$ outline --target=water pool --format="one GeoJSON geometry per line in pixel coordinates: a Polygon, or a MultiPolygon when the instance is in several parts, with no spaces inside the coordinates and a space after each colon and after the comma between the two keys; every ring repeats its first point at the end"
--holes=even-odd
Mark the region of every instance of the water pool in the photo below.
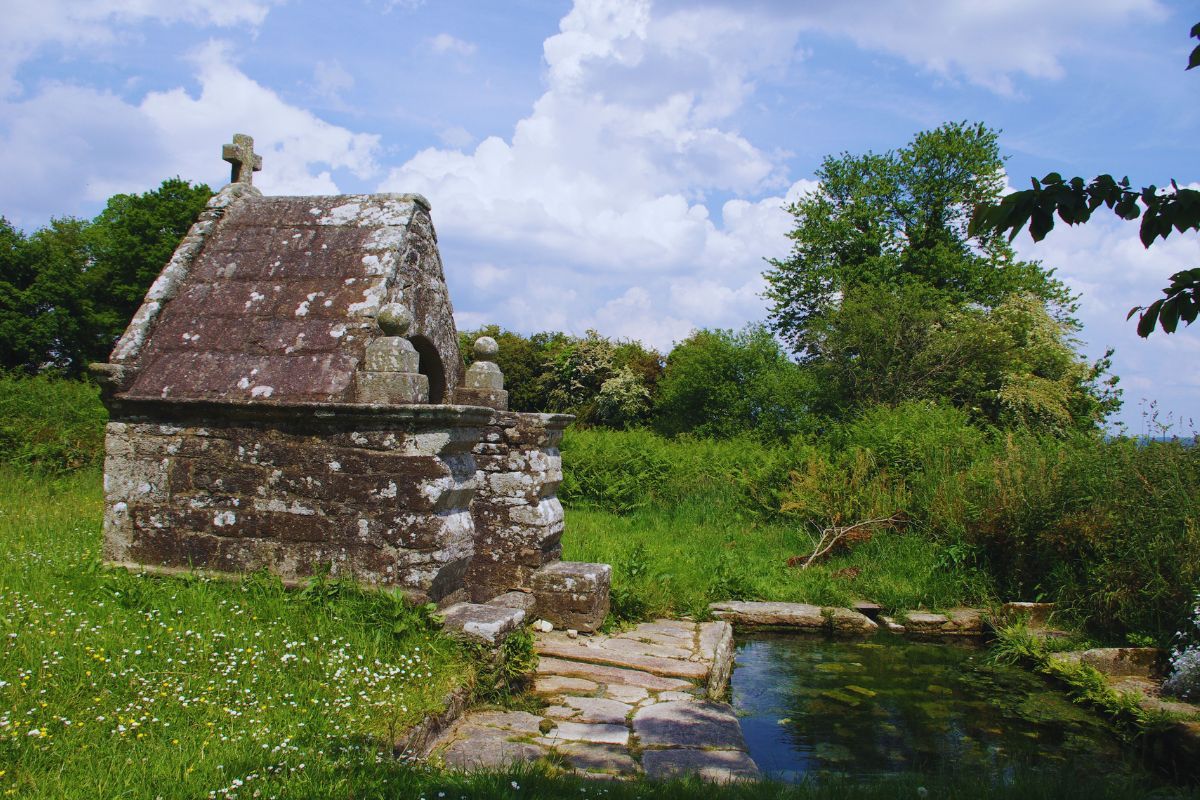
{"type": "Polygon", "coordinates": [[[781,634],[762,633],[739,637],[730,690],[751,756],[768,777],[794,781],[824,775],[877,775],[893,773],[952,773],[963,770],[987,774],[1001,781],[1017,767],[1069,769],[1091,774],[1140,773],[1140,762],[1126,754],[1102,718],[1074,704],[1042,678],[1018,668],[990,665],[982,649],[963,645],[922,643],[881,635],[868,642],[848,642],[781,634]]]}

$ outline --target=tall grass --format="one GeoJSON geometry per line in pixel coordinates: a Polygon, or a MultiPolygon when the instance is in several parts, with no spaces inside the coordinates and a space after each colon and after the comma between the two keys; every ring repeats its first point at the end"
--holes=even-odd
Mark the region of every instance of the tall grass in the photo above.
{"type": "Polygon", "coordinates": [[[860,597],[896,607],[939,606],[1013,599],[1059,601],[1067,614],[1102,636],[1148,635],[1166,644],[1186,618],[1191,594],[1200,583],[1200,448],[1170,441],[1146,443],[1081,435],[1066,439],[974,428],[958,410],[911,403],[897,408],[875,408],[823,439],[772,446],[753,441],[668,440],[646,432],[569,431],[563,443],[565,477],[562,494],[569,513],[568,556],[613,561],[618,585],[640,582],[644,596],[630,606],[656,611],[695,610],[718,594],[832,603],[860,597]],[[811,552],[813,531],[899,512],[909,521],[904,531],[880,531],[868,542],[807,571],[786,567],[788,557],[811,552]]]}
{"type": "Polygon", "coordinates": [[[100,403],[97,387],[86,382],[59,380],[45,376],[23,377],[0,372],[0,462],[45,473],[56,473],[98,465],[103,459],[103,431],[107,413],[100,403]]]}

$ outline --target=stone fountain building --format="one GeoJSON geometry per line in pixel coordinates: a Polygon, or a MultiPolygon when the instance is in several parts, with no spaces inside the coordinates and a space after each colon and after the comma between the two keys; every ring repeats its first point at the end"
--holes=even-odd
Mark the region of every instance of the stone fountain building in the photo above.
{"type": "Polygon", "coordinates": [[[94,365],[110,415],[106,436],[104,558],[109,563],[160,572],[191,570],[238,574],[264,568],[295,584],[323,571],[381,587],[399,587],[417,601],[512,605],[566,627],[594,631],[608,609],[608,565],[560,562],[563,513],[555,492],[562,478],[558,444],[570,416],[509,412],[492,340],[477,341],[472,368],[464,369],[428,200],[411,194],[268,197],[252,186],[252,174],[262,166],[249,138],[238,135],[223,155],[233,166],[231,183],[214,196],[163,269],[106,364],[94,365]]]}

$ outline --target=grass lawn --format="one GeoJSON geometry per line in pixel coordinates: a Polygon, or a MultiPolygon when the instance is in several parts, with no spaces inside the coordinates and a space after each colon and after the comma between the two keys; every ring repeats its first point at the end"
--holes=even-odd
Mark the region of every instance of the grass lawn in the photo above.
{"type": "Polygon", "coordinates": [[[99,567],[101,496],[99,474],[89,470],[51,482],[4,469],[0,475],[0,677],[0,795],[97,798],[274,796],[286,787],[290,796],[348,796],[346,766],[375,762],[381,741],[440,705],[449,689],[472,680],[472,666],[455,644],[419,628],[414,615],[387,595],[359,593],[334,584],[306,594],[284,591],[276,581],[255,575],[239,584],[184,578],[148,578],[99,567]]]}
{"type": "MultiPolygon", "coordinates": [[[[0,696],[0,797],[95,798],[546,798],[796,798],[862,800],[935,797],[1078,798],[1101,800],[1140,796],[1144,789],[1122,779],[1070,780],[1050,774],[1017,773],[1003,786],[972,776],[912,776],[883,780],[832,780],[805,785],[755,784],[717,788],[696,783],[590,782],[559,773],[549,765],[465,776],[393,760],[382,745],[393,733],[437,707],[450,688],[473,680],[473,665],[456,645],[424,629],[413,614],[387,596],[328,583],[306,592],[287,591],[261,574],[235,584],[191,578],[146,578],[99,566],[100,476],[92,469],[51,480],[0,467],[0,696]]],[[[567,548],[571,557],[613,558],[636,573],[627,577],[650,613],[701,608],[713,588],[713,572],[732,585],[743,580],[778,598],[838,601],[874,591],[905,598],[928,595],[930,605],[956,595],[951,583],[904,537],[879,538],[846,559],[799,577],[780,562],[801,543],[785,527],[737,531],[730,520],[707,520],[701,507],[623,517],[572,510],[567,548]],[[848,583],[832,574],[846,564],[863,566],[863,575],[848,583]],[[642,571],[627,557],[640,552],[642,571]]]]}
{"type": "Polygon", "coordinates": [[[704,613],[709,602],[730,599],[758,599],[846,606],[857,600],[871,600],[891,610],[924,608],[933,609],[985,604],[991,600],[991,588],[986,576],[957,562],[954,549],[943,547],[922,536],[886,531],[844,553],[804,569],[787,566],[788,557],[810,553],[814,543],[799,524],[764,524],[747,519],[723,505],[690,500],[671,508],[651,507],[623,515],[585,508],[567,508],[564,559],[613,563],[615,611],[628,617],[704,613]]]}

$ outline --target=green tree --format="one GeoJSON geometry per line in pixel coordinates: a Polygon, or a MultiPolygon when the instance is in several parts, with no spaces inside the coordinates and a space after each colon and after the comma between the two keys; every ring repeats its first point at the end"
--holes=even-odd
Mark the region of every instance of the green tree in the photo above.
{"type": "Polygon", "coordinates": [[[943,302],[941,293],[930,287],[911,283],[899,287],[859,285],[846,295],[838,307],[814,321],[813,349],[808,365],[814,385],[814,411],[833,419],[847,419],[877,405],[894,406],[917,401],[954,404],[980,423],[1005,427],[1023,427],[1061,434],[1074,430],[1090,430],[1120,406],[1114,378],[1105,379],[1109,354],[1091,365],[1074,351],[1075,323],[1053,317],[1039,299],[1028,295],[1011,294],[991,309],[975,305],[954,306],[943,302]]]}
{"type": "Polygon", "coordinates": [[[104,360],[138,308],[148,288],[170,258],[174,250],[214,193],[206,184],[193,185],[177,177],[165,180],[156,190],[140,194],[119,194],[109,198],[105,208],[93,221],[88,233],[90,255],[93,261],[87,275],[87,289],[95,305],[96,341],[87,354],[91,360],[104,360]]]}
{"type": "MultiPolygon", "coordinates": [[[[1067,179],[1053,171],[1040,181],[1032,177],[1032,188],[1007,195],[1002,200],[991,198],[976,204],[970,226],[973,235],[985,236],[1008,232],[1010,240],[1027,226],[1033,241],[1041,241],[1054,226],[1056,214],[1067,225],[1084,224],[1101,205],[1126,221],[1140,219],[1140,240],[1146,248],[1159,238],[1167,238],[1171,233],[1200,230],[1200,191],[1180,187],[1171,179],[1169,189],[1160,190],[1154,184],[1135,191],[1127,176],[1118,182],[1108,173],[1086,182],[1081,176],[1067,179]]],[[[1189,326],[1200,314],[1200,266],[1173,274],[1161,297],[1144,306],[1134,306],[1127,314],[1127,319],[1139,313],[1138,336],[1148,337],[1157,325],[1167,334],[1175,332],[1181,319],[1189,326]]],[[[1200,66],[1200,46],[1195,46],[1190,55],[1187,70],[1200,66]]],[[[1200,39],[1200,22],[1190,30],[1190,37],[1200,39]]]]}
{"type": "Polygon", "coordinates": [[[1004,180],[996,132],[980,124],[952,123],[916,135],[908,145],[895,151],[826,157],[817,173],[819,187],[788,208],[797,223],[790,235],[793,247],[787,259],[770,261],[771,267],[766,273],[771,325],[803,359],[814,346],[812,324],[858,286],[919,284],[938,291],[942,303],[994,306],[1011,293],[1028,293],[1069,312],[1071,299],[1064,286],[1036,263],[1018,261],[1006,239],[994,233],[968,231],[971,212],[977,205],[999,197],[1004,180]]]}
{"type": "Polygon", "coordinates": [[[68,218],[58,219],[27,237],[0,219],[0,367],[34,372],[50,369],[72,375],[81,373],[89,361],[104,360],[134,314],[144,294],[211,195],[207,185],[194,186],[177,178],[165,181],[157,190],[138,195],[115,195],[93,221],[68,218]]]}
{"type": "Polygon", "coordinates": [[[460,348],[468,365],[472,359],[472,343],[480,336],[489,336],[497,341],[499,348],[496,361],[504,376],[506,389],[509,394],[509,406],[511,410],[545,412],[549,408],[543,387],[543,377],[552,354],[564,345],[569,337],[562,333],[538,333],[528,337],[504,329],[498,325],[485,325],[475,330],[459,332],[460,348]]]}
{"type": "Polygon", "coordinates": [[[723,438],[750,434],[763,440],[782,439],[813,429],[813,421],[808,409],[808,399],[812,390],[805,372],[789,360],[772,334],[763,326],[750,326],[739,332],[728,330],[697,330],[672,350],[660,380],[654,406],[654,425],[662,433],[672,436],[685,433],[723,438]]]}

